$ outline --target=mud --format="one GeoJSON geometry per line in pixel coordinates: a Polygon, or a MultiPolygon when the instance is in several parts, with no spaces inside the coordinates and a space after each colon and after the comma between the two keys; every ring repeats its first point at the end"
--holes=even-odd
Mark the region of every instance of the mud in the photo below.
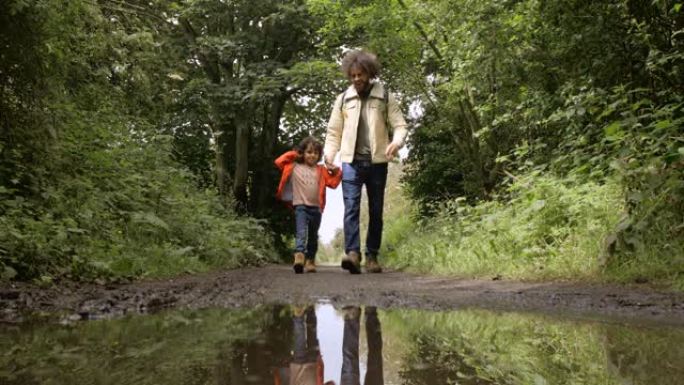
{"type": "Polygon", "coordinates": [[[377,274],[350,275],[337,267],[319,267],[319,273],[295,275],[289,266],[273,265],[259,268],[251,268],[163,280],[140,281],[126,284],[108,285],[61,283],[48,288],[42,288],[28,284],[6,284],[0,287],[0,322],[9,323],[24,322],[37,316],[62,322],[99,318],[116,317],[133,313],[147,313],[168,308],[208,308],[247,307],[259,304],[329,302],[335,305],[369,305],[384,308],[415,308],[425,310],[452,310],[462,308],[483,308],[493,310],[541,313],[564,317],[636,323],[684,325],[684,294],[656,290],[651,288],[567,283],[529,283],[500,280],[466,280],[442,277],[416,275],[394,271],[377,274]]]}

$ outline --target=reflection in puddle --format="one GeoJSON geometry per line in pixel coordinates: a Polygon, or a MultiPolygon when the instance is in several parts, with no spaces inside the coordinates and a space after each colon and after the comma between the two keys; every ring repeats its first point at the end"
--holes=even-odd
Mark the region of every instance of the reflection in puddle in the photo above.
{"type": "MultiPolygon", "coordinates": [[[[367,385],[383,385],[382,348],[382,337],[376,307],[365,307],[364,325],[367,341],[367,360],[364,369],[364,381],[361,382],[361,368],[359,360],[359,347],[362,309],[356,306],[343,308],[342,337],[341,350],[335,351],[334,347],[340,347],[338,333],[318,332],[317,312],[313,306],[306,307],[294,307],[292,321],[292,347],[290,359],[274,370],[274,384],[314,385],[323,383],[332,384],[336,383],[350,385],[363,383],[367,385]],[[324,341],[325,352],[323,352],[319,343],[319,334],[324,341]],[[322,356],[326,357],[325,363],[322,356]]],[[[339,317],[335,316],[331,306],[319,306],[318,314],[324,317],[326,330],[330,330],[331,324],[340,324],[339,317]]]]}
{"type": "Polygon", "coordinates": [[[330,381],[336,384],[408,384],[680,384],[684,383],[684,330],[680,328],[647,328],[610,324],[562,321],[539,316],[473,310],[439,313],[410,310],[377,310],[372,306],[337,309],[327,303],[314,306],[272,306],[253,309],[181,311],[103,321],[80,322],[69,326],[39,325],[4,326],[0,331],[0,384],[209,384],[232,385],[243,384],[320,385],[330,381]]]}

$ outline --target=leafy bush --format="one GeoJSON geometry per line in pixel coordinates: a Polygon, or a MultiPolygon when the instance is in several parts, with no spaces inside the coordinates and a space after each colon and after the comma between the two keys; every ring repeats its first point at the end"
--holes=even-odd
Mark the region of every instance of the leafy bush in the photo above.
{"type": "Polygon", "coordinates": [[[219,203],[217,193],[197,191],[189,175],[174,164],[165,148],[169,148],[157,138],[145,144],[132,142],[121,136],[118,148],[81,149],[76,159],[66,159],[64,165],[71,170],[34,202],[19,196],[12,197],[9,189],[0,190],[7,198],[1,202],[0,231],[1,259],[7,278],[28,279],[43,276],[67,276],[73,279],[91,279],[101,276],[165,276],[188,271],[198,271],[219,267],[234,267],[262,263],[273,258],[272,246],[267,239],[259,243],[254,242],[254,235],[265,231],[257,221],[238,217],[219,203]]]}
{"type": "Polygon", "coordinates": [[[167,75],[174,52],[166,48],[163,34],[170,25],[165,19],[149,19],[147,13],[128,13],[123,9],[86,1],[11,1],[0,4],[0,41],[11,54],[0,56],[0,114],[6,117],[0,135],[0,276],[4,279],[38,279],[47,283],[54,278],[88,279],[128,276],[162,276],[185,272],[262,263],[273,258],[273,248],[269,237],[254,237],[267,231],[256,220],[238,217],[212,190],[199,191],[196,178],[207,178],[196,164],[187,166],[202,175],[194,177],[174,159],[184,160],[177,150],[172,157],[173,135],[163,135],[174,93],[167,75]]]}

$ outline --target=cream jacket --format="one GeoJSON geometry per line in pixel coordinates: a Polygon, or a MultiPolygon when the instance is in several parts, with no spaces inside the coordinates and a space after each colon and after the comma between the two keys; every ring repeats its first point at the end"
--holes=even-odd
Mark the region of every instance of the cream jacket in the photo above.
{"type": "MultiPolygon", "coordinates": [[[[381,83],[375,82],[365,107],[369,109],[368,122],[370,133],[370,140],[372,163],[384,163],[388,162],[385,152],[390,142],[390,126],[392,133],[391,143],[397,144],[399,148],[403,147],[407,132],[407,126],[395,97],[390,92],[386,106],[384,100],[384,89],[381,83]],[[386,116],[389,123],[388,128],[385,120],[386,116]],[[385,115],[385,108],[389,109],[385,115]]],[[[357,131],[359,122],[361,101],[354,87],[350,85],[346,92],[337,96],[328,124],[324,150],[325,156],[332,159],[339,151],[342,162],[349,163],[353,161],[355,150],[357,131]],[[342,100],[343,94],[346,99],[342,108],[342,100]]]]}

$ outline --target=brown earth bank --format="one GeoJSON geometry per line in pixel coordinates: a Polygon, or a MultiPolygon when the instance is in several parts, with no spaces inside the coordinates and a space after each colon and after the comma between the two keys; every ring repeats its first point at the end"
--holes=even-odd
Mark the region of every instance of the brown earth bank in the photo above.
{"type": "Polygon", "coordinates": [[[418,275],[395,271],[373,274],[351,275],[336,266],[319,267],[318,273],[295,275],[288,265],[271,265],[258,268],[249,268],[198,275],[192,275],[164,280],[149,280],[123,284],[98,285],[94,284],[62,283],[45,289],[26,283],[4,284],[0,286],[0,322],[9,323],[27,322],[43,315],[49,320],[70,321],[121,316],[127,314],[145,313],[167,308],[247,307],[261,304],[282,303],[308,303],[327,300],[335,305],[372,305],[384,308],[413,308],[427,310],[455,310],[463,308],[481,308],[494,310],[541,313],[564,317],[634,323],[684,325],[684,293],[661,291],[652,288],[570,283],[530,283],[499,280],[474,280],[418,275]]]}

